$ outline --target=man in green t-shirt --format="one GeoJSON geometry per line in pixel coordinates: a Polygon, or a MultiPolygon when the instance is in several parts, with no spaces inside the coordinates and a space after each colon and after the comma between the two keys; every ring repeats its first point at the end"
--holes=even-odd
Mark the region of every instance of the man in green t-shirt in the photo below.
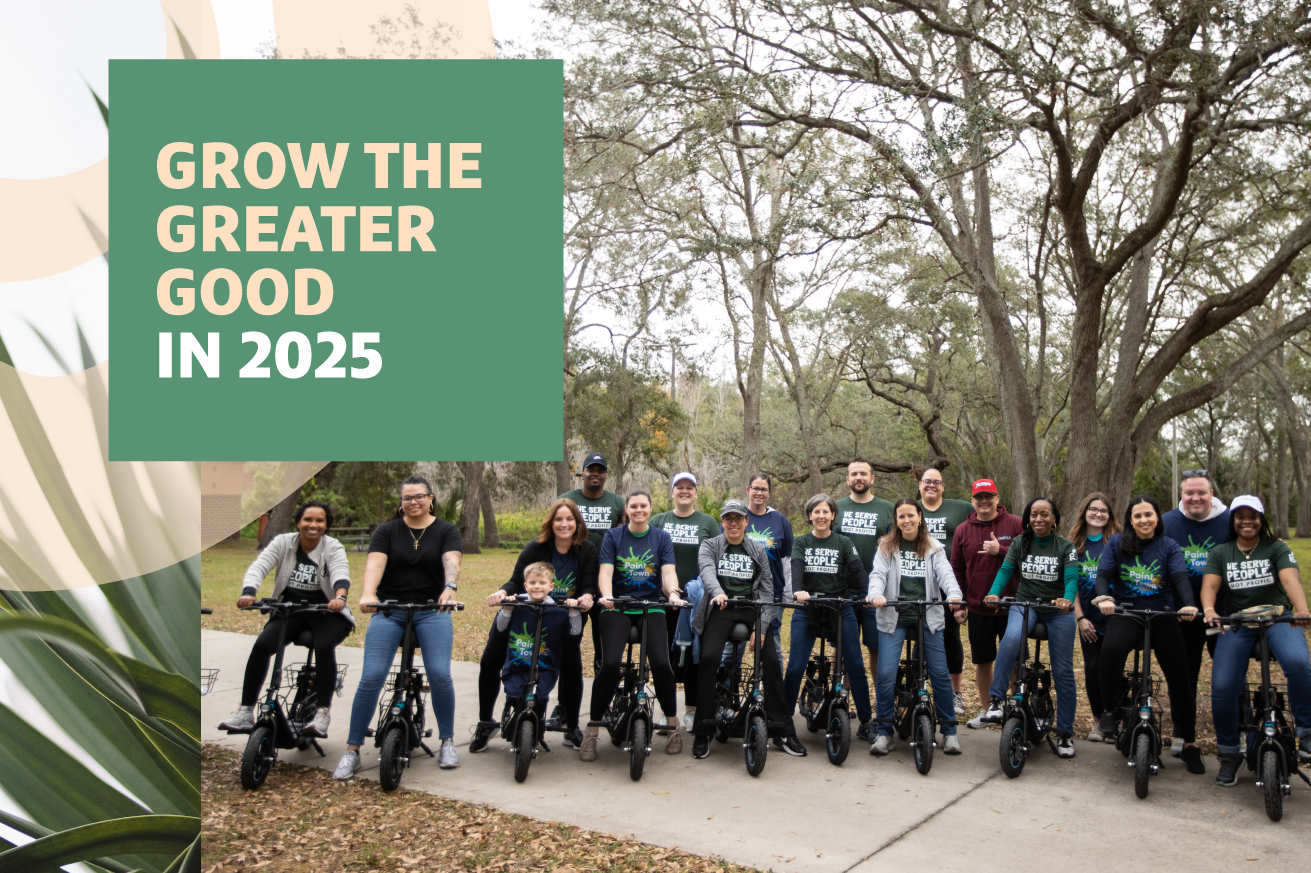
{"type": "Polygon", "coordinates": [[[588,528],[588,538],[600,553],[602,541],[607,530],[619,524],[624,512],[623,499],[618,495],[604,489],[608,476],[608,467],[605,459],[600,453],[592,453],[585,458],[582,476],[583,487],[561,494],[560,498],[570,499],[577,505],[588,528]]]}
{"type": "MultiPolygon", "coordinates": [[[[697,479],[691,472],[684,471],[675,474],[671,479],[671,496],[674,506],[672,510],[653,516],[649,522],[650,526],[664,529],[672,539],[675,556],[675,568],[680,588],[686,590],[687,583],[699,576],[698,557],[700,545],[703,541],[721,535],[720,525],[712,516],[696,509],[697,493],[697,479]]],[[[673,665],[676,677],[683,683],[685,704],[684,730],[693,733],[697,701],[697,668],[691,661],[690,653],[677,649],[673,656],[673,665]]],[[[670,609],[667,614],[669,638],[674,639],[678,612],[670,609]]]]}
{"type": "MultiPolygon", "coordinates": [[[[837,501],[838,518],[832,529],[852,540],[867,573],[871,570],[879,538],[890,529],[893,519],[893,505],[889,501],[875,497],[871,490],[875,479],[871,463],[863,458],[856,458],[848,463],[846,481],[850,491],[849,496],[837,501]]],[[[863,608],[868,591],[851,591],[864,645],[867,650],[871,675],[877,679],[878,642],[877,609],[863,608]]]]}

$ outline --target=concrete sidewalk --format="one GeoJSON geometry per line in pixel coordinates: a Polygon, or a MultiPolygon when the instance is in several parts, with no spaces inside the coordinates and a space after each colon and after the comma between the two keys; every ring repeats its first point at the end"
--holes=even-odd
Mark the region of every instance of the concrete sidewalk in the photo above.
{"type": "MultiPolygon", "coordinates": [[[[1033,755],[1019,779],[1009,780],[998,771],[998,731],[961,729],[962,756],[935,754],[931,774],[921,778],[904,743],[886,758],[875,759],[857,742],[842,768],[828,764],[820,740],[799,729],[810,756],[798,760],[772,748],[764,774],[754,779],[746,773],[740,744],[715,745],[708,760],[693,760],[690,737],[681,756],[663,755],[664,740],[657,736],[641,782],[629,780],[626,754],[602,738],[598,760],[586,765],[548,733],[552,753],[539,753],[524,784],[513,782],[513,759],[498,736],[484,754],[466,752],[477,709],[477,664],[457,662],[452,665],[457,700],[455,738],[461,752],[461,768],[442,772],[434,759],[416,757],[401,786],[523,814],[776,871],[871,871],[891,863],[918,870],[1008,871],[1038,863],[1069,873],[1131,863],[1142,869],[1305,871],[1311,851],[1311,789],[1298,780],[1279,824],[1268,821],[1252,774],[1244,770],[1236,787],[1224,790],[1214,783],[1217,761],[1208,758],[1206,776],[1190,776],[1176,759],[1168,758],[1145,801],[1133,796],[1132,772],[1112,745],[1076,741],[1077,758],[1063,762],[1045,749],[1033,755]]],[[[237,705],[244,667],[253,637],[202,629],[202,666],[220,668],[217,685],[202,706],[202,740],[239,750],[246,740],[214,728],[237,705]]],[[[324,759],[313,752],[282,751],[279,761],[333,769],[344,748],[350,708],[363,657],[361,648],[338,648],[339,662],[349,666],[344,694],[333,702],[334,717],[324,759]]],[[[359,778],[377,779],[377,749],[366,739],[359,778]]],[[[288,664],[304,658],[305,649],[288,650],[288,664]]]]}

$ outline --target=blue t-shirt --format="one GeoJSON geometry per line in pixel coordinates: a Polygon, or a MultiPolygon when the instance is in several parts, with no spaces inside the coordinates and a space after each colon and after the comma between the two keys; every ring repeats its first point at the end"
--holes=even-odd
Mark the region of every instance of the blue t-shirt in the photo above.
{"type": "Polygon", "coordinates": [[[1133,556],[1125,556],[1120,547],[1123,533],[1117,533],[1111,537],[1101,555],[1098,568],[1098,593],[1110,593],[1116,602],[1133,609],[1162,610],[1176,609],[1186,605],[1195,605],[1187,581],[1187,567],[1178,544],[1167,536],[1162,536],[1150,542],[1142,552],[1133,556]],[[1109,591],[1102,590],[1104,585],[1109,587],[1109,591]]]}
{"type": "Polygon", "coordinates": [[[1106,616],[1095,606],[1091,602],[1096,595],[1096,579],[1100,558],[1107,544],[1104,535],[1099,534],[1095,537],[1087,536],[1084,550],[1079,553],[1079,596],[1083,615],[1091,621],[1099,634],[1105,634],[1106,616]]]}
{"type": "Polygon", "coordinates": [[[748,509],[746,537],[753,540],[764,547],[768,556],[773,580],[775,599],[783,598],[785,580],[783,567],[785,561],[790,561],[793,549],[793,532],[789,521],[782,513],[768,508],[765,513],[757,515],[748,509]]]}
{"type": "Polygon", "coordinates": [[[600,563],[614,566],[612,589],[614,597],[624,596],[649,600],[657,599],[662,594],[662,566],[675,564],[675,554],[672,540],[668,533],[659,528],[650,527],[640,536],[632,534],[627,524],[606,531],[600,553],[600,563]]]}
{"type": "Polygon", "coordinates": [[[1213,518],[1201,522],[1191,519],[1177,507],[1161,515],[1164,533],[1179,545],[1187,566],[1195,604],[1200,604],[1200,590],[1210,550],[1228,540],[1230,516],[1228,508],[1213,518]]]}
{"type": "Polygon", "coordinates": [[[573,549],[563,554],[552,548],[552,562],[554,569],[554,577],[553,588],[550,597],[558,603],[562,603],[566,600],[577,596],[578,586],[578,568],[576,556],[573,549]]]}
{"type": "MultiPolygon", "coordinates": [[[[500,673],[507,697],[519,697],[524,693],[531,671],[532,648],[538,620],[536,610],[521,608],[511,612],[506,660],[500,673]]],[[[569,635],[569,612],[563,609],[548,609],[543,612],[543,626],[538,656],[538,681],[536,691],[539,697],[546,698],[555,685],[561,664],[565,637],[569,635]]]]}

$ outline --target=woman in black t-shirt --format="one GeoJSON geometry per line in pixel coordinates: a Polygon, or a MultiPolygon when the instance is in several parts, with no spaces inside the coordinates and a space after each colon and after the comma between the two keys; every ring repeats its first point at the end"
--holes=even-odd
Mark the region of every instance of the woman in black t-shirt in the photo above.
{"type": "MultiPolygon", "coordinates": [[[[316,688],[333,689],[336,685],[335,647],[353,630],[354,620],[345,602],[350,583],[349,567],[343,545],[327,533],[332,523],[331,509],[321,502],[309,501],[298,508],[294,517],[296,531],[276,536],[247,570],[237,606],[243,608],[253,605],[258,590],[270,570],[275,571],[272,596],[284,602],[326,604],[331,612],[293,613],[287,620],[285,641],[291,642],[306,628],[313,634],[316,666],[316,688]]],[[[218,727],[238,731],[253,726],[253,709],[276,649],[284,617],[273,613],[253,645],[246,669],[240,708],[218,727]]],[[[306,735],[326,737],[330,718],[331,692],[323,694],[314,721],[303,730],[306,735]]]]}
{"type": "MultiPolygon", "coordinates": [[[[455,700],[450,671],[453,625],[449,611],[437,607],[454,603],[461,562],[462,541],[457,527],[435,517],[432,511],[434,496],[428,480],[412,475],[400,486],[401,505],[394,518],[378,526],[371,537],[360,602],[361,610],[372,613],[381,599],[412,603],[433,602],[433,609],[415,612],[413,623],[414,633],[422,654],[423,669],[430,687],[441,740],[438,765],[445,770],[460,765],[453,741],[455,700]]],[[[347,748],[333,776],[348,780],[360,766],[358,752],[404,632],[404,614],[378,614],[370,622],[366,634],[361,680],[354,699],[347,748]]]]}

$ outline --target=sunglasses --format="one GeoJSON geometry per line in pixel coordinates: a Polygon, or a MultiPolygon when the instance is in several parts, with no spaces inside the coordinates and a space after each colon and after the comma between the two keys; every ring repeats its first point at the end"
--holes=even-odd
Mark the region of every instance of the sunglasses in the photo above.
{"type": "Polygon", "coordinates": [[[1184,470],[1180,472],[1181,479],[1200,477],[1204,477],[1209,478],[1209,473],[1207,469],[1203,468],[1195,469],[1184,470]]]}

